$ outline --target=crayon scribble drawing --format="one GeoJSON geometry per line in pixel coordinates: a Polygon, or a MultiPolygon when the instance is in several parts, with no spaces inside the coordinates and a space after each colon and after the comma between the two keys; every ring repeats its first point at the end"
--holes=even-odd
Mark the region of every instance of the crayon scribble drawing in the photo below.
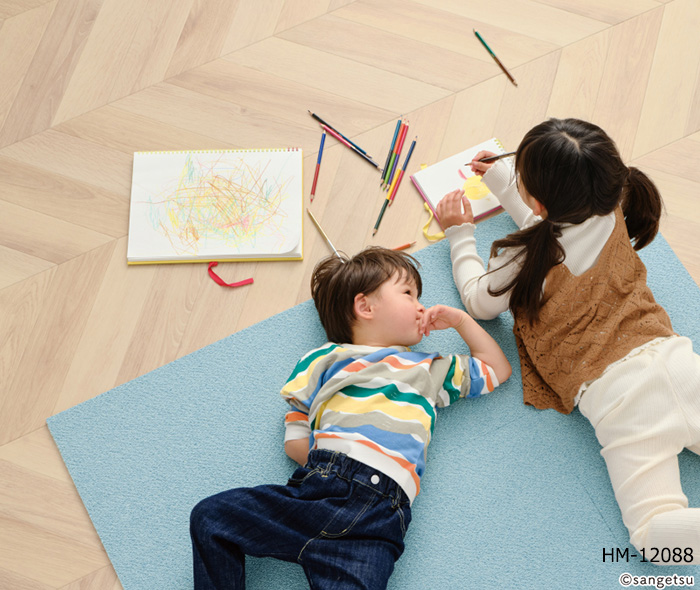
{"type": "Polygon", "coordinates": [[[170,177],[165,176],[159,180],[156,191],[146,190],[147,199],[141,201],[141,206],[145,205],[150,226],[168,241],[176,254],[198,255],[204,251],[224,248],[236,251],[253,251],[258,247],[267,250],[283,248],[288,238],[289,212],[285,205],[290,197],[290,187],[294,180],[294,173],[278,163],[280,154],[262,154],[253,158],[251,154],[192,152],[183,155],[185,161],[170,167],[170,177]]]}

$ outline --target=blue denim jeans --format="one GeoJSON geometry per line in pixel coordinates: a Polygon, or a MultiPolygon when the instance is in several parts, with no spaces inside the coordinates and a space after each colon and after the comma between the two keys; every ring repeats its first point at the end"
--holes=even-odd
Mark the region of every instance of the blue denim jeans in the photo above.
{"type": "Polygon", "coordinates": [[[310,451],[307,466],[298,468],[286,484],[232,489],[207,498],[197,504],[191,514],[190,530],[193,544],[195,590],[243,589],[245,585],[244,555],[275,558],[301,564],[312,590],[385,589],[394,566],[404,549],[403,539],[411,519],[410,501],[398,484],[383,474],[340,453],[323,450],[310,451]]]}

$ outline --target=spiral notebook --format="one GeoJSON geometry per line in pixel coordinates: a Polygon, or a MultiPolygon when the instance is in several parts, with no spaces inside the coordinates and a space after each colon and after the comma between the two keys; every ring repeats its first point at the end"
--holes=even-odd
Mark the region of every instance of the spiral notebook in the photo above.
{"type": "Polygon", "coordinates": [[[462,188],[469,199],[474,215],[475,221],[501,208],[499,201],[481,181],[481,178],[473,173],[468,164],[479,151],[485,150],[499,154],[506,153],[499,139],[493,138],[424,168],[411,176],[412,181],[422,197],[435,215],[435,219],[440,222],[436,212],[437,204],[448,193],[454,190],[462,188]]]}
{"type": "Polygon", "coordinates": [[[218,150],[155,152],[136,152],[134,156],[127,255],[127,263],[134,264],[240,260],[302,260],[303,203],[302,194],[302,152],[300,148],[279,149],[218,150]]]}

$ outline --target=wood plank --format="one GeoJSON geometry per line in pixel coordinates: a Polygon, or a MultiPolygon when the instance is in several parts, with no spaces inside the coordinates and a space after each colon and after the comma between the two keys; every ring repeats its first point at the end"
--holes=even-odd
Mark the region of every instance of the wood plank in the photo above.
{"type": "MultiPolygon", "coordinates": [[[[607,28],[607,24],[598,19],[581,16],[531,0],[511,0],[507,2],[467,3],[460,0],[416,0],[420,3],[433,8],[450,12],[460,16],[468,17],[487,24],[552,43],[560,47],[574,42],[607,28]]],[[[492,47],[497,55],[501,52],[492,47]]]]}
{"type": "Polygon", "coordinates": [[[700,31],[700,3],[695,0],[679,0],[665,7],[657,45],[646,91],[637,135],[631,157],[635,158],[683,137],[688,133],[697,130],[697,114],[693,114],[694,102],[694,94],[697,90],[700,77],[700,43],[698,43],[698,31],[700,31]]]}
{"type": "Polygon", "coordinates": [[[40,427],[51,413],[70,365],[75,350],[104,274],[104,270],[113,250],[113,242],[58,266],[53,274],[40,310],[19,364],[15,369],[3,396],[0,400],[0,444],[4,444],[40,427]]]}
{"type": "Polygon", "coordinates": [[[107,557],[103,550],[95,548],[87,544],[68,541],[64,538],[0,514],[0,571],[9,572],[10,575],[19,576],[55,588],[63,586],[91,572],[104,567],[108,562],[107,557]]]}
{"type": "MultiPolygon", "coordinates": [[[[444,133],[436,135],[436,139],[442,137],[442,144],[438,146],[438,151],[434,152],[428,164],[434,163],[464,150],[467,146],[475,145],[485,140],[495,136],[498,117],[505,92],[511,83],[505,76],[501,75],[463,91],[455,95],[453,107],[444,133]],[[480,104],[478,116],[472,114],[473,107],[480,104]]],[[[506,148],[511,151],[516,150],[517,144],[505,144],[506,148]]]]}
{"type": "Polygon", "coordinates": [[[384,109],[396,115],[411,111],[433,101],[447,96],[449,92],[433,85],[409,79],[399,75],[341,57],[305,47],[282,39],[271,38],[226,56],[225,59],[288,79],[303,83],[313,88],[331,92],[384,109]]]}
{"type": "Polygon", "coordinates": [[[118,579],[113,567],[109,565],[94,572],[61,588],[61,590],[124,590],[118,579]]]}
{"type": "Polygon", "coordinates": [[[20,12],[20,6],[9,7],[7,2],[0,3],[0,18],[4,18],[3,13],[9,17],[12,13],[17,15],[3,22],[0,31],[0,78],[3,82],[0,91],[0,129],[4,123],[19,92],[23,81],[31,64],[43,34],[55,7],[56,2],[52,1],[31,9],[24,9],[20,12]]]}
{"type": "MultiPolygon", "coordinates": [[[[106,244],[111,241],[111,237],[59,219],[4,201],[0,199],[0,246],[48,262],[57,264],[65,262],[88,251],[106,244]]],[[[42,263],[36,262],[34,267],[42,263]]]]}
{"type": "Polygon", "coordinates": [[[22,575],[16,574],[0,567],[0,588],[5,588],[15,590],[54,590],[54,586],[49,586],[33,580],[29,579],[22,575]]]}
{"type": "Polygon", "coordinates": [[[10,19],[46,5],[47,4],[54,4],[53,0],[0,0],[0,19],[10,19]]]}
{"type": "Polygon", "coordinates": [[[304,122],[295,125],[268,115],[264,112],[238,107],[232,103],[213,98],[167,83],[157,85],[121,100],[113,105],[119,109],[194,133],[209,136],[220,141],[228,141],[231,148],[261,148],[299,146],[305,149],[316,149],[319,133],[308,128],[307,114],[296,106],[299,120],[304,122]]]}
{"type": "Polygon", "coordinates": [[[9,112],[5,124],[0,132],[0,145],[7,145],[44,130],[50,127],[68,82],[74,71],[100,7],[102,0],[76,0],[72,2],[58,2],[39,44],[37,51],[9,112]]]}
{"type": "Polygon", "coordinates": [[[164,80],[174,52],[192,7],[194,0],[174,0],[166,1],[142,2],[143,16],[137,21],[132,20],[128,28],[134,31],[132,39],[120,71],[113,82],[110,102],[121,98],[164,80]]]}
{"type": "MultiPolygon", "coordinates": [[[[277,34],[302,23],[323,15],[330,11],[330,0],[286,0],[283,5],[273,33],[277,34]]],[[[351,2],[354,0],[345,0],[345,2],[351,2]]]]}
{"type": "Polygon", "coordinates": [[[285,0],[267,0],[264,10],[260,10],[259,4],[255,2],[239,2],[236,7],[234,17],[222,49],[221,55],[227,54],[273,35],[277,27],[278,22],[284,8],[285,0]]]}
{"type": "Polygon", "coordinates": [[[561,53],[557,51],[532,62],[514,69],[512,73],[518,83],[517,89],[509,81],[506,85],[498,116],[497,123],[494,130],[494,135],[500,139],[504,145],[517,147],[525,134],[535,125],[546,119],[548,102],[554,82],[561,53]]]}
{"type": "Polygon", "coordinates": [[[610,44],[596,104],[593,120],[614,139],[624,159],[631,159],[653,58],[652,48],[655,47],[664,10],[660,8],[648,12],[615,27],[611,34],[610,44]],[[629,51],[632,46],[647,49],[639,51],[629,51]]]}
{"type": "Polygon", "coordinates": [[[74,70],[69,79],[53,120],[54,125],[95,109],[108,103],[112,94],[112,90],[136,31],[129,25],[142,19],[144,10],[144,3],[137,0],[104,0],[101,5],[74,70]]]}
{"type": "Polygon", "coordinates": [[[661,230],[662,234],[670,246],[681,261],[684,267],[700,287],[700,256],[695,245],[697,242],[698,228],[698,224],[688,220],[683,217],[670,216],[662,221],[661,230]]]}
{"type": "Polygon", "coordinates": [[[92,186],[98,187],[117,194],[130,195],[133,157],[93,142],[86,141],[53,130],[49,130],[0,150],[0,155],[29,164],[92,186]]]}
{"type": "Polygon", "coordinates": [[[596,104],[600,89],[610,44],[611,30],[609,29],[568,46],[562,50],[558,68],[547,110],[548,117],[567,118],[571,117],[590,121],[594,120],[596,104]]]}
{"type": "Polygon", "coordinates": [[[700,159],[700,141],[689,137],[672,143],[641,157],[635,159],[635,163],[640,166],[644,166],[666,174],[700,183],[700,170],[698,166],[700,159]]]}
{"type": "Polygon", "coordinates": [[[315,113],[349,137],[382,124],[394,116],[391,112],[368,105],[361,101],[351,100],[333,93],[310,88],[304,84],[240,65],[224,59],[220,59],[170,79],[169,83],[224,101],[232,102],[244,112],[251,110],[255,112],[262,111],[269,117],[301,126],[319,133],[318,123],[304,112],[303,107],[315,113]]]}
{"type": "Polygon", "coordinates": [[[222,149],[230,147],[230,142],[191,132],[110,106],[106,106],[66,122],[55,127],[57,131],[122,152],[131,156],[138,151],[164,151],[194,149],[222,149]]]}
{"type": "Polygon", "coordinates": [[[36,430],[0,447],[0,460],[47,477],[61,481],[69,489],[73,489],[72,480],[46,424],[36,430]]]}
{"type": "Polygon", "coordinates": [[[40,317],[56,271],[55,267],[47,271],[35,275],[19,284],[3,289],[0,293],[0,333],[4,334],[0,342],[0,405],[5,401],[10,402],[10,385],[15,373],[21,365],[24,352],[31,342],[31,336],[38,318],[40,317]]]}
{"type": "Polygon", "coordinates": [[[53,267],[53,263],[38,257],[19,251],[15,249],[0,245],[0,291],[6,287],[13,285],[53,267]]]}
{"type": "Polygon", "coordinates": [[[457,91],[491,77],[494,73],[495,64],[475,59],[454,51],[423,42],[418,39],[399,35],[392,31],[376,30],[372,31],[373,43],[370,45],[356,42],[367,35],[367,26],[330,15],[313,20],[282,33],[278,37],[316,50],[328,52],[340,57],[372,66],[418,81],[424,82],[446,90],[457,91]]]}
{"type": "Polygon", "coordinates": [[[145,298],[145,302],[132,333],[132,336],[115,382],[122,383],[159,367],[178,358],[178,352],[192,309],[204,282],[209,280],[206,264],[171,264],[137,269],[141,272],[153,273],[152,282],[145,298]]]}
{"type": "Polygon", "coordinates": [[[656,0],[629,0],[625,2],[611,2],[608,0],[589,0],[585,2],[581,2],[577,0],[535,0],[538,2],[586,17],[603,21],[610,24],[616,24],[634,17],[651,9],[658,8],[659,4],[656,0]]]}
{"type": "MultiPolygon", "coordinates": [[[[67,373],[52,413],[57,413],[102,393],[122,383],[118,378],[119,373],[130,346],[133,346],[132,338],[157,275],[158,267],[153,265],[127,266],[126,261],[127,237],[117,242],[105,267],[105,273],[67,373]]],[[[159,333],[147,337],[145,345],[160,338],[159,333]]]]}
{"type": "Polygon", "coordinates": [[[559,48],[558,44],[544,41],[535,36],[528,36],[472,18],[470,14],[463,15],[418,3],[414,1],[392,0],[358,0],[334,12],[332,16],[349,20],[382,30],[386,30],[402,36],[467,56],[489,65],[494,73],[501,71],[472,32],[475,27],[486,38],[504,64],[511,68],[523,64],[559,48]]]}
{"type": "Polygon", "coordinates": [[[107,236],[118,237],[126,234],[128,227],[128,193],[116,193],[64,177],[36,166],[28,165],[23,162],[0,156],[0,192],[3,200],[93,231],[107,236]]]}
{"type": "Polygon", "coordinates": [[[197,2],[193,3],[187,20],[184,26],[166,73],[166,79],[220,57],[236,12],[231,9],[231,4],[229,0],[211,0],[207,2],[197,2]]]}
{"type": "Polygon", "coordinates": [[[95,548],[98,554],[101,549],[101,543],[84,507],[71,481],[63,481],[41,475],[35,472],[0,459],[0,514],[15,521],[25,523],[37,529],[65,539],[95,548]]]}

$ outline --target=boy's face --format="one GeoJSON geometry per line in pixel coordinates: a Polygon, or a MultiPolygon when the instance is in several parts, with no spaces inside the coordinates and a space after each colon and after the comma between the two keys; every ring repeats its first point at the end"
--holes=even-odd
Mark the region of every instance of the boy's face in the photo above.
{"type": "Polygon", "coordinates": [[[377,341],[375,345],[389,346],[396,345],[411,346],[421,341],[423,335],[421,327],[421,323],[425,308],[418,300],[416,283],[405,274],[396,273],[375,291],[366,297],[372,308],[372,330],[377,341]]]}

